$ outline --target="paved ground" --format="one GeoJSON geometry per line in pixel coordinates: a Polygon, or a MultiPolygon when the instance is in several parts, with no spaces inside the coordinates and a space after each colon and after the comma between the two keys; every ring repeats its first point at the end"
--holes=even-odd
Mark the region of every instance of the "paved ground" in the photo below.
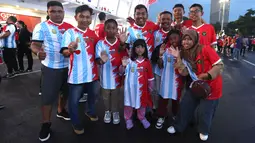
{"type": "MultiPolygon", "coordinates": [[[[255,113],[255,81],[251,78],[255,73],[255,66],[242,60],[239,62],[234,62],[224,59],[225,66],[225,70],[223,75],[224,79],[224,94],[215,117],[212,128],[212,132],[207,143],[255,143],[255,113]]],[[[39,106],[40,104],[40,97],[38,96],[40,72],[19,76],[10,80],[4,80],[0,87],[0,104],[4,104],[6,108],[0,111],[0,143],[34,143],[38,142],[38,134],[40,127],[39,123],[41,118],[39,106]]],[[[94,123],[90,122],[86,117],[82,116],[84,120],[85,134],[81,136],[76,136],[72,131],[70,123],[62,120],[56,119],[55,115],[56,109],[54,111],[52,121],[53,123],[52,128],[54,132],[51,139],[47,142],[52,143],[71,143],[90,142],[92,141],[96,143],[104,142],[119,143],[167,143],[171,142],[188,143],[198,143],[199,141],[195,128],[188,128],[184,134],[172,136],[166,132],[166,127],[161,130],[156,130],[154,127],[155,121],[153,121],[153,127],[145,131],[137,121],[134,129],[131,131],[126,131],[124,122],[117,126],[111,125],[105,125],[103,122],[103,117],[104,113],[102,100],[100,99],[97,105],[97,109],[100,120],[94,123]]],[[[247,55],[246,60],[255,63],[255,53],[247,55]]],[[[35,71],[40,69],[40,65],[38,61],[35,61],[35,71]]],[[[0,72],[4,72],[4,67],[0,65],[0,72]]]]}

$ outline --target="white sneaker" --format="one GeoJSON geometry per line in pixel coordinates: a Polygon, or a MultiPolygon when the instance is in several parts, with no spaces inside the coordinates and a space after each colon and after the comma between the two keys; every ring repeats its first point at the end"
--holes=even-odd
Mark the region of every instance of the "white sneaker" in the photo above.
{"type": "Polygon", "coordinates": [[[105,111],[104,120],[105,123],[110,123],[111,121],[111,112],[109,111],[105,111]]]}
{"type": "Polygon", "coordinates": [[[208,135],[205,135],[201,133],[199,135],[201,140],[203,141],[207,141],[208,139],[208,135]]]}
{"type": "Polygon", "coordinates": [[[119,112],[114,112],[113,115],[113,124],[119,124],[120,123],[120,119],[119,112]]]}
{"type": "Polygon", "coordinates": [[[170,126],[167,130],[168,133],[172,134],[176,133],[176,131],[174,127],[172,126],[170,126]]]}
{"type": "Polygon", "coordinates": [[[156,125],[154,126],[158,129],[161,129],[163,126],[165,118],[159,118],[157,121],[156,125]]]}

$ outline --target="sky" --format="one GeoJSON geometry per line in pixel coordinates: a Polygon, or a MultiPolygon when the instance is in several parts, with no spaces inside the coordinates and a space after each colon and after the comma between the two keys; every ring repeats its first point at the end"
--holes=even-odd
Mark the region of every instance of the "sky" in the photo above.
{"type": "MultiPolygon", "coordinates": [[[[181,3],[184,5],[186,13],[185,15],[187,16],[188,11],[188,7],[192,5],[194,3],[199,3],[203,6],[204,10],[204,14],[203,19],[204,17],[205,21],[210,21],[210,12],[211,0],[158,0],[158,2],[154,4],[151,5],[149,9],[149,19],[155,22],[157,14],[161,11],[168,10],[172,11],[172,7],[177,3],[181,3]]],[[[233,21],[237,19],[238,19],[239,16],[245,14],[247,9],[251,8],[255,9],[255,0],[231,0],[230,3],[230,12],[229,21],[233,21]]]]}

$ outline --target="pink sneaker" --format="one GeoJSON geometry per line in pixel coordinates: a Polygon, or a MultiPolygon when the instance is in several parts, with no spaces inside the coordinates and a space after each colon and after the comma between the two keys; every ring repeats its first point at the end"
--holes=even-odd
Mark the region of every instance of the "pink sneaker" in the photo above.
{"type": "Polygon", "coordinates": [[[148,120],[147,119],[143,119],[141,122],[146,130],[147,129],[150,127],[150,124],[148,120]]]}
{"type": "Polygon", "coordinates": [[[133,124],[132,120],[127,120],[126,122],[126,126],[127,130],[131,130],[129,129],[133,128],[134,125],[133,124]]]}

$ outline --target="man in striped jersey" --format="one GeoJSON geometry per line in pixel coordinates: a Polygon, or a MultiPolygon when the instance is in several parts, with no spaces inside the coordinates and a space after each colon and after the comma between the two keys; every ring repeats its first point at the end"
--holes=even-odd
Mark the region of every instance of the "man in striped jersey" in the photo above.
{"type": "Polygon", "coordinates": [[[89,29],[89,25],[91,24],[92,19],[93,9],[86,5],[83,5],[76,8],[75,13],[75,18],[78,24],[77,27],[67,30],[64,35],[61,46],[62,48],[60,52],[66,57],[70,56],[69,65],[68,81],[69,85],[69,110],[74,132],[77,134],[84,134],[84,129],[79,118],[79,114],[78,109],[79,101],[84,92],[88,94],[88,105],[89,111],[86,112],[86,114],[90,119],[92,121],[97,121],[98,119],[95,113],[95,94],[94,87],[95,89],[96,80],[98,80],[98,74],[97,67],[95,59],[95,48],[96,44],[99,39],[95,33],[95,32],[89,29]]]}
{"type": "Polygon", "coordinates": [[[62,34],[68,29],[73,27],[70,24],[63,22],[64,15],[64,11],[63,7],[61,3],[56,1],[50,1],[47,5],[47,12],[49,16],[49,20],[40,23],[35,27],[33,32],[31,49],[38,57],[42,64],[42,81],[41,85],[42,95],[42,114],[43,118],[42,123],[42,127],[39,136],[40,141],[45,141],[49,139],[51,130],[50,129],[51,124],[50,119],[51,117],[52,105],[56,100],[59,94],[63,95],[59,98],[57,114],[57,117],[62,118],[65,120],[70,120],[69,115],[65,109],[66,102],[68,93],[67,88],[68,90],[67,84],[68,68],[68,59],[61,54],[59,52],[61,48],[62,34]]]}
{"type": "Polygon", "coordinates": [[[3,53],[3,57],[5,62],[7,66],[8,71],[5,77],[6,78],[11,78],[15,76],[18,72],[18,67],[16,57],[16,52],[17,44],[16,46],[15,36],[16,28],[15,24],[17,20],[17,18],[13,16],[11,16],[6,20],[7,25],[4,29],[4,34],[0,36],[0,39],[4,39],[4,45],[3,49],[4,49],[3,53]]]}

